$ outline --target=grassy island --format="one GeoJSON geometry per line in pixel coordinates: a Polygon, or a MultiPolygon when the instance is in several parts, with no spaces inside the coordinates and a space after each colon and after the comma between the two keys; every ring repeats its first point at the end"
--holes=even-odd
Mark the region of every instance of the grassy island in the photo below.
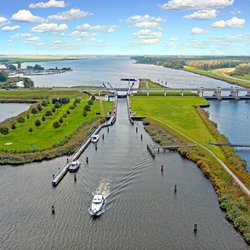
{"type": "Polygon", "coordinates": [[[108,111],[113,109],[113,102],[105,102],[101,101],[75,90],[71,90],[59,89],[55,90],[51,89],[36,89],[32,90],[24,90],[0,91],[0,102],[28,102],[33,103],[29,109],[16,117],[8,119],[0,124],[0,164],[20,164],[33,161],[38,161],[72,153],[94,130],[101,122],[103,122],[108,111]]]}
{"type": "Polygon", "coordinates": [[[200,106],[206,105],[208,101],[199,97],[185,97],[169,96],[165,97],[153,96],[146,97],[142,96],[136,97],[130,97],[132,111],[134,112],[134,116],[142,117],[146,117],[143,122],[146,130],[156,142],[164,146],[170,145],[177,142],[190,142],[190,140],[197,142],[197,146],[193,147],[180,147],[178,150],[181,155],[195,162],[202,171],[206,177],[210,179],[218,195],[220,207],[225,213],[227,219],[233,224],[236,229],[240,231],[247,243],[250,244],[250,201],[249,196],[242,191],[233,179],[206,148],[207,148],[223,161],[242,182],[250,189],[250,175],[245,169],[245,162],[235,153],[233,148],[225,147],[220,148],[213,146],[207,144],[209,140],[215,141],[228,142],[227,138],[219,133],[214,123],[209,120],[208,115],[200,106]]]}

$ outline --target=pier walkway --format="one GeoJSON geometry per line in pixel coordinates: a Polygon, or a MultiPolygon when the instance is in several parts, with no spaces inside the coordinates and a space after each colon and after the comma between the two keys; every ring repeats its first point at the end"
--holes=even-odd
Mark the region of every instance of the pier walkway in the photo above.
{"type": "Polygon", "coordinates": [[[116,119],[117,98],[116,100],[115,98],[115,108],[113,112],[113,114],[109,119],[109,120],[99,126],[89,138],[81,145],[80,146],[70,158],[66,164],[61,168],[59,170],[57,173],[53,174],[52,185],[52,186],[56,187],[66,174],[67,174],[69,166],[73,161],[77,160],[84,151],[87,148],[91,141],[91,136],[94,135],[98,134],[102,128],[106,127],[111,126],[115,123],[116,119]]]}

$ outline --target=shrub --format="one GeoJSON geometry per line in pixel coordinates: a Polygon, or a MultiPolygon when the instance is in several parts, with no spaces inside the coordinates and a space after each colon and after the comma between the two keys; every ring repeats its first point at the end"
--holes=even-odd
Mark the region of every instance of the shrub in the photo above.
{"type": "Polygon", "coordinates": [[[53,98],[52,100],[52,104],[56,104],[54,103],[59,102],[59,98],[53,98]]]}
{"type": "Polygon", "coordinates": [[[88,105],[93,105],[93,100],[91,98],[88,102],[88,105]]]}
{"type": "Polygon", "coordinates": [[[54,104],[54,108],[60,108],[61,106],[60,102],[57,102],[54,104]]]}
{"type": "Polygon", "coordinates": [[[73,110],[74,108],[75,110],[75,106],[73,105],[72,104],[69,108],[73,110]]]}
{"type": "Polygon", "coordinates": [[[41,125],[41,121],[38,119],[35,121],[35,125],[38,127],[41,125]]]}
{"type": "Polygon", "coordinates": [[[26,117],[27,117],[28,120],[30,118],[28,113],[26,117]]]}
{"type": "Polygon", "coordinates": [[[45,121],[46,119],[46,117],[44,115],[42,118],[42,121],[45,121]]]}
{"type": "Polygon", "coordinates": [[[53,114],[56,110],[55,108],[52,108],[52,109],[53,114]]]}
{"type": "Polygon", "coordinates": [[[9,129],[6,127],[1,127],[0,129],[0,133],[4,135],[10,134],[9,133],[9,129]]]}
{"type": "Polygon", "coordinates": [[[34,106],[31,110],[32,115],[33,114],[37,114],[38,112],[38,111],[34,106]]]}
{"type": "Polygon", "coordinates": [[[84,110],[86,111],[90,111],[91,109],[89,105],[85,105],[84,110]]]}
{"type": "Polygon", "coordinates": [[[49,110],[45,112],[45,116],[52,116],[52,111],[49,110]]]}
{"type": "Polygon", "coordinates": [[[33,128],[29,128],[28,132],[29,130],[29,132],[33,132],[33,128]]]}
{"type": "Polygon", "coordinates": [[[70,114],[71,113],[70,110],[67,110],[67,114],[70,114]]]}
{"type": "Polygon", "coordinates": [[[37,108],[37,109],[39,112],[42,111],[43,108],[40,103],[39,105],[38,103],[37,108]]]}
{"type": "Polygon", "coordinates": [[[87,112],[88,111],[84,110],[83,115],[85,118],[87,116],[87,112]]]}
{"type": "Polygon", "coordinates": [[[57,121],[53,123],[53,126],[55,129],[60,127],[60,123],[57,121]]]}
{"type": "Polygon", "coordinates": [[[67,114],[65,114],[64,113],[63,118],[67,118],[67,114]]]}
{"type": "Polygon", "coordinates": [[[63,123],[63,119],[62,116],[59,120],[60,123],[63,123]]]}
{"type": "Polygon", "coordinates": [[[11,129],[14,129],[12,130],[16,129],[16,123],[14,123],[11,125],[11,129]]]}
{"type": "Polygon", "coordinates": [[[44,108],[45,107],[47,106],[47,102],[43,100],[41,104],[44,108]]]}
{"type": "Polygon", "coordinates": [[[18,118],[18,122],[20,123],[24,123],[25,122],[25,118],[21,116],[18,118]]]}

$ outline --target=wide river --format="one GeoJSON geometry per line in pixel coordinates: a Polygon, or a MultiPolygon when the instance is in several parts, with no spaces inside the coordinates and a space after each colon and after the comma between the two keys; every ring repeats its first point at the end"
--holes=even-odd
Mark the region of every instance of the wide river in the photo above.
{"type": "Polygon", "coordinates": [[[154,160],[146,149],[147,142],[153,143],[143,128],[141,123],[138,124],[138,134],[134,126],[129,124],[127,116],[127,109],[125,100],[118,100],[118,119],[114,126],[108,129],[101,130],[100,135],[104,134],[104,140],[99,139],[97,152],[92,144],[87,149],[80,157],[82,165],[77,174],[77,182],[74,182],[73,174],[67,174],[56,188],[52,188],[51,183],[52,174],[65,163],[66,157],[39,163],[33,163],[18,167],[0,166],[0,249],[136,249],[229,249],[236,250],[248,248],[246,244],[230,224],[225,220],[223,212],[219,209],[217,197],[211,185],[194,163],[182,158],[175,152],[158,153],[154,160]],[[107,197],[106,210],[99,219],[93,220],[87,211],[94,192],[100,192],[107,197]],[[198,223],[198,232],[196,236],[193,232],[194,223],[198,223]],[[51,204],[55,205],[56,215],[51,214],[51,204]],[[86,155],[89,157],[89,165],[85,164],[86,155]],[[164,171],[162,174],[159,167],[164,164],[164,171]],[[177,193],[174,195],[174,185],[177,185],[177,193]],[[141,142],[141,133],[144,139],[141,142]]]}
{"type": "MultiPolygon", "coordinates": [[[[61,86],[95,85],[99,86],[108,82],[117,87],[127,86],[125,85],[128,83],[120,81],[121,78],[133,78],[137,79],[142,78],[147,78],[154,81],[167,82],[167,86],[172,87],[185,87],[189,88],[194,87],[232,87],[230,84],[203,76],[183,71],[166,68],[153,65],[135,64],[135,61],[123,56],[111,57],[92,57],[81,60],[52,61],[48,62],[37,62],[45,68],[57,67],[59,68],[66,67],[70,67],[74,70],[63,74],[59,74],[47,76],[32,76],[36,86],[44,87],[61,86]]],[[[228,136],[231,142],[249,144],[250,138],[250,133],[247,134],[250,115],[250,102],[226,102],[211,102],[211,107],[209,110],[211,117],[211,119],[217,123],[219,131],[228,136]]],[[[250,151],[246,149],[241,149],[237,153],[247,161],[247,168],[250,172],[250,151]]],[[[26,63],[21,66],[25,67],[28,65],[34,65],[37,63],[26,63]]]]}

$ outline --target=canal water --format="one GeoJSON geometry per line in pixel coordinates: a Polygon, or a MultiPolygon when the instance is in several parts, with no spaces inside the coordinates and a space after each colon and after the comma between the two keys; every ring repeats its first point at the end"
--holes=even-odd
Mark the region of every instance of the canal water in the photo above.
{"type": "Polygon", "coordinates": [[[104,140],[99,139],[97,151],[92,143],[80,157],[82,165],[77,174],[77,181],[74,183],[74,175],[68,173],[56,188],[52,188],[51,183],[53,173],[66,162],[66,156],[55,160],[29,164],[18,167],[0,166],[0,249],[177,249],[248,249],[247,245],[230,224],[225,220],[223,212],[219,209],[217,197],[210,183],[202,174],[195,164],[182,158],[175,152],[159,153],[154,160],[146,149],[147,142],[153,143],[140,124],[133,126],[129,124],[127,116],[127,109],[125,100],[118,100],[118,120],[112,128],[101,130],[100,135],[104,134],[104,140]],[[107,199],[106,211],[97,219],[93,220],[87,212],[92,196],[96,192],[102,193],[107,199]],[[194,236],[193,229],[194,223],[198,223],[198,233],[194,236]],[[51,215],[51,205],[55,206],[55,215],[51,215]],[[161,173],[160,168],[163,163],[165,172],[161,173]],[[177,185],[177,193],[174,195],[174,185],[177,185]],[[89,159],[89,164],[84,163],[87,155],[89,159]],[[138,133],[135,132],[138,125],[138,133]]]}

